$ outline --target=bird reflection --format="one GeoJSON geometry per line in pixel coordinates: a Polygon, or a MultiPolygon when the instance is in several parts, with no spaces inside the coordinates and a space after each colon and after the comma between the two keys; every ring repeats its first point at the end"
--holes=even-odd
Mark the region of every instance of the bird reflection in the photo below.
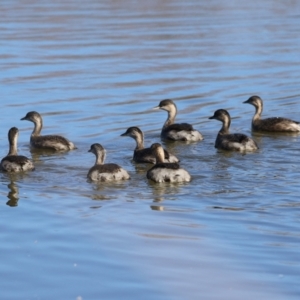
{"type": "Polygon", "coordinates": [[[259,138],[262,139],[264,137],[268,137],[274,139],[280,139],[286,137],[299,137],[300,133],[298,132],[266,132],[252,131],[252,135],[256,138],[255,139],[259,138]]]}
{"type": "MultiPolygon", "coordinates": [[[[177,184],[169,183],[160,184],[149,182],[149,185],[152,189],[153,198],[153,202],[155,203],[163,202],[166,198],[167,196],[167,199],[172,199],[172,195],[178,195],[178,194],[180,191],[180,186],[184,185],[185,183],[180,184],[176,183],[177,184]]],[[[156,208],[160,205],[155,204],[155,208],[150,207],[152,208],[150,209],[158,210],[160,210],[156,208]]],[[[174,199],[176,198],[175,196],[174,199]]]]}
{"type": "Polygon", "coordinates": [[[136,173],[145,176],[145,175],[147,172],[153,165],[149,163],[145,163],[141,164],[142,163],[135,163],[133,160],[132,164],[133,163],[135,170],[136,173]]]}
{"type": "Polygon", "coordinates": [[[52,156],[54,157],[63,156],[67,154],[63,152],[57,152],[51,149],[40,149],[30,148],[30,152],[32,157],[32,160],[35,162],[43,162],[43,157],[50,157],[52,156]]]}
{"type": "Polygon", "coordinates": [[[164,206],[158,205],[152,205],[150,206],[151,210],[160,211],[164,211],[164,206]]]}
{"type": "Polygon", "coordinates": [[[9,206],[13,207],[18,206],[19,194],[19,190],[16,184],[12,181],[8,184],[9,192],[7,196],[9,200],[8,200],[6,204],[9,206]]]}

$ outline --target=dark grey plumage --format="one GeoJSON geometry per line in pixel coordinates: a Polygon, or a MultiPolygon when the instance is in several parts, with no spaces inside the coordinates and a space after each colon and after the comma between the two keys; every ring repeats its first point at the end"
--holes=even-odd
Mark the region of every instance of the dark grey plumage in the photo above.
{"type": "MultiPolygon", "coordinates": [[[[153,151],[149,148],[145,148],[144,145],[144,135],[142,131],[137,127],[133,126],[128,128],[125,133],[121,134],[121,136],[128,136],[132,138],[136,141],[136,147],[134,151],[133,158],[134,161],[140,163],[150,163],[154,164],[156,163],[156,159],[154,155],[153,156],[153,151]]],[[[164,149],[165,158],[165,162],[179,162],[178,158],[164,149]]]]}
{"type": "Polygon", "coordinates": [[[163,168],[177,170],[181,167],[180,166],[178,163],[158,163],[154,165],[151,169],[153,170],[159,168],[163,168]]]}
{"type": "Polygon", "coordinates": [[[94,171],[96,170],[100,173],[109,173],[118,172],[122,169],[121,168],[119,165],[112,163],[107,163],[109,164],[97,165],[93,166],[90,170],[90,171],[94,171]]]}
{"type": "Polygon", "coordinates": [[[252,96],[247,100],[242,103],[247,103],[253,105],[255,108],[255,113],[252,120],[252,130],[256,131],[277,132],[300,132],[300,123],[296,121],[294,121],[290,119],[279,117],[274,117],[263,119],[261,119],[261,115],[263,110],[263,103],[262,99],[258,96],[252,96]]]}
{"type": "Polygon", "coordinates": [[[199,141],[204,139],[201,133],[193,128],[193,126],[187,123],[174,123],[177,112],[177,108],[174,102],[170,99],[166,99],[161,101],[157,107],[154,107],[154,109],[160,109],[164,110],[168,112],[168,117],[163,126],[161,133],[162,138],[174,141],[178,140],[179,141],[199,141]]]}
{"type": "Polygon", "coordinates": [[[9,149],[8,155],[1,160],[1,168],[3,171],[12,172],[30,171],[35,169],[33,168],[35,168],[31,160],[26,157],[27,156],[18,155],[17,152],[17,140],[19,132],[18,128],[14,127],[12,127],[9,131],[8,133],[9,149]]]}
{"type": "Polygon", "coordinates": [[[245,151],[252,151],[258,149],[258,147],[256,143],[253,139],[249,137],[244,134],[239,133],[229,134],[229,128],[231,123],[231,119],[229,114],[225,109],[220,109],[215,112],[213,116],[209,117],[209,119],[214,119],[218,120],[222,122],[222,127],[217,136],[215,143],[215,148],[226,150],[245,151]]]}
{"type": "Polygon", "coordinates": [[[30,143],[33,148],[44,149],[51,149],[57,151],[65,151],[72,150],[76,148],[74,144],[67,139],[61,136],[57,135],[43,135],[45,136],[40,135],[43,126],[43,122],[42,118],[40,114],[34,111],[32,111],[27,113],[25,117],[21,118],[21,120],[26,120],[30,121],[34,123],[34,129],[31,135],[30,142],[30,143]]]}
{"type": "Polygon", "coordinates": [[[92,144],[88,152],[91,152],[95,154],[96,158],[95,164],[88,172],[87,176],[90,180],[97,181],[115,181],[129,179],[130,177],[126,170],[123,169],[123,168],[116,164],[112,163],[104,164],[104,162],[106,155],[106,150],[100,144],[96,143],[92,144]]]}
{"type": "Polygon", "coordinates": [[[180,167],[178,163],[165,163],[164,160],[164,152],[162,146],[158,143],[153,143],[150,148],[153,152],[153,156],[154,154],[156,158],[156,163],[152,168],[147,171],[147,178],[155,182],[186,182],[191,180],[191,177],[189,173],[185,170],[181,168],[180,167]]]}

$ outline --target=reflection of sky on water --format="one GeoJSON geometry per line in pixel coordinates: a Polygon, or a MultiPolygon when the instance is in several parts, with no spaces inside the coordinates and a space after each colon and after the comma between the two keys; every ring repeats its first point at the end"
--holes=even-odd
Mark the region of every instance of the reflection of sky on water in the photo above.
{"type": "Polygon", "coordinates": [[[296,119],[299,107],[299,1],[184,1],[111,1],[74,1],[2,1],[0,10],[1,62],[0,84],[1,88],[0,151],[1,157],[7,154],[7,130],[14,125],[20,129],[18,152],[34,159],[36,171],[12,177],[0,173],[0,192],[2,196],[1,223],[1,294],[7,299],[30,298],[53,298],[76,299],[79,295],[84,299],[142,297],[146,299],[198,299],[200,294],[204,298],[227,299],[299,299],[298,215],[299,199],[299,136],[253,135],[261,147],[257,154],[224,153],[214,150],[214,141],[220,125],[207,119],[218,108],[228,109],[232,117],[231,131],[251,134],[250,124],[254,109],[242,104],[251,94],[259,94],[265,101],[263,116],[286,116],[296,119]],[[203,133],[205,140],[197,144],[163,143],[166,148],[181,159],[180,164],[192,174],[192,182],[181,185],[154,185],[145,178],[148,166],[132,163],[133,141],[119,137],[129,126],[139,126],[145,133],[147,146],[157,141],[167,114],[151,112],[151,108],[165,98],[172,98],[178,106],[177,122],[190,122],[203,133]],[[69,153],[56,155],[30,150],[28,143],[33,125],[19,120],[30,110],[38,110],[44,117],[44,134],[61,134],[74,141],[78,149],[69,153]],[[107,162],[118,163],[131,173],[131,181],[106,186],[88,183],[86,173],[94,163],[94,158],[87,151],[93,142],[100,142],[107,150],[107,162]],[[6,204],[19,206],[12,209],[6,204]]]}

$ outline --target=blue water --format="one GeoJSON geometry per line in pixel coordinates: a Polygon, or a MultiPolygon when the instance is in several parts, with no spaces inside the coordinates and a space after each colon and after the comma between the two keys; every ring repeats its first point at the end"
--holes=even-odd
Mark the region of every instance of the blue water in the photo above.
{"type": "Polygon", "coordinates": [[[8,152],[7,132],[12,125],[20,129],[18,152],[32,158],[37,168],[33,173],[14,175],[0,173],[0,194],[2,199],[0,213],[0,293],[1,299],[148,299],[300,299],[299,199],[299,135],[264,135],[252,133],[250,126],[254,108],[241,103],[256,93],[264,100],[264,116],[285,116],[299,121],[300,41],[298,36],[300,4],[296,1],[177,1],[138,2],[134,1],[42,1],[2,1],[0,5],[1,114],[0,125],[0,153],[3,158],[8,152]],[[120,136],[129,126],[138,126],[144,131],[147,145],[160,141],[160,131],[167,113],[150,110],[165,98],[172,98],[178,107],[177,122],[191,122],[206,137],[202,143],[161,143],[181,159],[181,165],[194,177],[191,183],[178,185],[167,184],[157,185],[147,181],[145,174],[149,166],[131,162],[134,140],[120,136]],[[232,117],[231,131],[251,134],[260,146],[258,153],[246,154],[218,152],[213,145],[221,123],[207,118],[218,108],[228,109],[232,117]],[[43,134],[63,134],[77,145],[77,150],[62,154],[41,153],[30,150],[29,139],[33,124],[20,120],[30,110],[37,110],[44,118],[43,134]],[[107,150],[107,162],[117,162],[130,172],[131,180],[117,184],[99,185],[87,182],[86,175],[95,158],[88,150],[91,143],[100,142],[107,150]]]}

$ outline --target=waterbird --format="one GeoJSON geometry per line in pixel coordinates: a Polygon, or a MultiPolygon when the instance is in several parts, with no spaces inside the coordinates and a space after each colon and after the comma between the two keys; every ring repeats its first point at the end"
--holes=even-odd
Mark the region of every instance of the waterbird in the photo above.
{"type": "Polygon", "coordinates": [[[262,99],[258,96],[252,96],[247,100],[242,103],[247,103],[253,105],[255,108],[255,113],[252,120],[252,130],[256,131],[279,132],[300,132],[300,123],[296,121],[294,121],[290,119],[279,117],[274,117],[263,119],[261,119],[261,115],[263,110],[263,103],[262,99]]]}
{"type": "Polygon", "coordinates": [[[14,127],[13,127],[8,131],[9,151],[6,157],[4,157],[1,161],[1,167],[3,171],[10,172],[15,172],[30,171],[35,169],[33,162],[28,158],[25,156],[18,155],[17,150],[17,141],[19,133],[19,132],[18,128],[14,127]]]}
{"type": "Polygon", "coordinates": [[[226,150],[245,151],[253,151],[258,149],[256,142],[251,138],[244,134],[236,133],[230,134],[229,129],[231,123],[231,119],[229,114],[227,110],[223,109],[219,109],[215,111],[213,116],[209,117],[209,119],[214,119],[218,120],[222,122],[222,127],[218,133],[217,137],[215,141],[215,148],[226,150]]]}
{"type": "Polygon", "coordinates": [[[147,178],[157,183],[168,182],[176,183],[181,182],[189,182],[191,179],[191,175],[187,171],[180,167],[178,163],[164,163],[164,151],[160,143],[153,143],[150,148],[156,158],[156,164],[152,168],[147,171],[147,178]]]}
{"type": "Polygon", "coordinates": [[[93,167],[89,169],[87,176],[90,180],[95,181],[103,181],[101,182],[110,181],[114,181],[125,180],[130,178],[128,172],[118,165],[113,163],[110,163],[104,164],[105,159],[106,155],[106,151],[101,144],[97,143],[93,143],[88,151],[96,155],[96,159],[95,163],[93,167]]]}
{"type": "MultiPolygon", "coordinates": [[[[128,136],[132,138],[136,141],[136,148],[134,149],[133,160],[138,163],[150,163],[155,164],[156,162],[156,158],[153,154],[153,151],[149,148],[145,148],[144,145],[144,135],[140,128],[133,126],[134,127],[130,127],[120,136],[128,136]]],[[[164,152],[165,158],[164,162],[179,162],[178,158],[164,149],[164,152]]]]}
{"type": "Polygon", "coordinates": [[[164,110],[168,112],[168,117],[163,126],[161,133],[161,138],[174,141],[189,141],[194,142],[203,140],[203,136],[199,131],[195,130],[191,124],[185,123],[174,123],[177,112],[177,108],[174,102],[171,99],[161,100],[158,106],[157,106],[152,109],[159,109],[164,110]]]}
{"type": "Polygon", "coordinates": [[[41,131],[43,126],[43,121],[41,116],[38,112],[34,111],[32,111],[27,113],[25,117],[21,118],[21,120],[26,120],[30,121],[34,123],[34,128],[30,138],[30,143],[33,148],[46,149],[51,149],[57,151],[66,151],[76,149],[75,145],[67,139],[66,138],[59,135],[41,135],[41,131]]]}

